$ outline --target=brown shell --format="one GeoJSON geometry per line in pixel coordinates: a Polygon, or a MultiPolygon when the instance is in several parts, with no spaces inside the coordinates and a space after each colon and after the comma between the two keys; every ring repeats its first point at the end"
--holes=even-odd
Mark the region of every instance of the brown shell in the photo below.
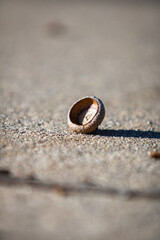
{"type": "Polygon", "coordinates": [[[97,98],[94,96],[87,96],[85,97],[80,99],[75,103],[73,104],[68,113],[68,125],[74,132],[79,133],[87,133],[92,132],[96,129],[97,129],[103,120],[105,115],[105,108],[101,100],[97,98]]]}

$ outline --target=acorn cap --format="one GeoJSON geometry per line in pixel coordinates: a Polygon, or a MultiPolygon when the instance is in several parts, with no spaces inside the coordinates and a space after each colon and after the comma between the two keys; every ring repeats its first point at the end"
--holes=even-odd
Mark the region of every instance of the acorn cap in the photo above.
{"type": "Polygon", "coordinates": [[[94,96],[87,96],[85,97],[80,99],[75,103],[73,104],[68,113],[68,125],[74,132],[79,133],[88,133],[92,132],[95,130],[95,128],[96,130],[103,120],[105,115],[105,108],[101,100],[97,98],[94,96]]]}

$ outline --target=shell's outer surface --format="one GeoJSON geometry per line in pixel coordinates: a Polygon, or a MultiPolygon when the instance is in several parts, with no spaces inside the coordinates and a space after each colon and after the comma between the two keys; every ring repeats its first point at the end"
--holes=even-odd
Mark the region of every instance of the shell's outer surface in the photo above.
{"type": "Polygon", "coordinates": [[[104,118],[105,114],[105,108],[101,100],[97,98],[94,96],[87,96],[85,97],[80,99],[75,103],[73,104],[68,113],[68,125],[74,132],[79,133],[89,133],[94,131],[100,125],[104,118]]]}

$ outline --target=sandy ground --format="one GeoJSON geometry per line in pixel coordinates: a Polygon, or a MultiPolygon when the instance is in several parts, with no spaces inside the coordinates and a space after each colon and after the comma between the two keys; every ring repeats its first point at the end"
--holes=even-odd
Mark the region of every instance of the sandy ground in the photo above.
{"type": "MultiPolygon", "coordinates": [[[[143,1],[136,4],[124,2],[120,4],[106,1],[35,1],[1,0],[0,5],[0,88],[1,150],[0,169],[7,169],[19,179],[33,177],[44,183],[58,183],[64,186],[70,184],[75,185],[82,184],[95,185],[101,187],[111,187],[123,192],[127,189],[138,191],[158,191],[160,180],[160,161],[150,157],[150,152],[160,150],[160,34],[159,30],[160,16],[160,6],[155,2],[145,4],[143,1]],[[92,134],[85,135],[72,133],[68,128],[66,121],[69,108],[77,99],[89,95],[98,96],[104,103],[106,110],[105,118],[98,131],[92,134]]],[[[156,240],[160,239],[160,199],[134,198],[128,198],[121,195],[114,196],[87,192],[74,194],[70,192],[67,196],[60,190],[45,190],[26,185],[21,186],[12,184],[5,185],[1,179],[4,174],[0,173],[0,239],[39,239],[98,240],[113,239],[126,240],[156,240]]]]}

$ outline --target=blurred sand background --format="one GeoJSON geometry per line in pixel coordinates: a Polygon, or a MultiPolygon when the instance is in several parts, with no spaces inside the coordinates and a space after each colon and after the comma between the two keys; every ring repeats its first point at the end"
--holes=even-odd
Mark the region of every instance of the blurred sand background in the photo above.
{"type": "MultiPolygon", "coordinates": [[[[0,169],[8,169],[15,177],[26,178],[33,176],[43,182],[53,182],[67,184],[91,183],[100,186],[107,186],[122,190],[129,189],[142,191],[159,189],[160,179],[160,161],[150,158],[150,152],[160,150],[160,4],[156,1],[72,1],[0,0],[0,92],[1,150],[0,169]],[[85,135],[72,133],[68,128],[66,121],[68,109],[78,99],[87,95],[95,95],[103,101],[106,108],[106,116],[98,131],[93,134],[85,135]]],[[[125,240],[156,240],[160,239],[160,201],[153,199],[130,199],[119,196],[115,196],[96,194],[70,194],[66,197],[58,191],[41,191],[30,186],[7,186],[0,184],[0,239],[30,239],[97,240],[114,239],[125,240]]]]}

